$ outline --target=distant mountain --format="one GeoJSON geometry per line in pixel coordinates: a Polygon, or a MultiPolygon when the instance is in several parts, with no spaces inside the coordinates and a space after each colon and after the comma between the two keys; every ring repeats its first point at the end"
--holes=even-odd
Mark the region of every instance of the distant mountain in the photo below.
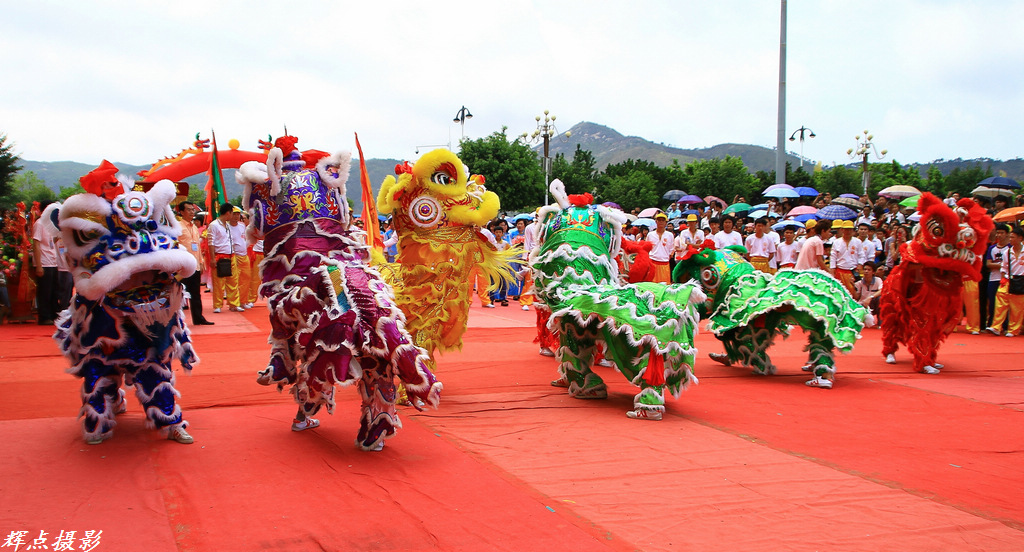
{"type": "MultiPolygon", "coordinates": [[[[775,150],[759,146],[727,143],[701,149],[684,149],[656,143],[634,136],[625,136],[611,128],[591,122],[581,122],[569,129],[570,137],[564,141],[558,137],[549,143],[552,157],[560,153],[571,159],[578,143],[583,149],[593,152],[598,170],[603,170],[607,165],[620,163],[629,159],[650,161],[659,166],[669,166],[675,158],[681,166],[692,161],[715,158],[723,158],[727,155],[740,158],[752,173],[759,170],[770,171],[775,169],[775,150]]],[[[799,157],[787,154],[787,160],[794,166],[799,164],[799,157]]],[[[534,150],[541,152],[543,146],[537,146],[534,150]]]]}

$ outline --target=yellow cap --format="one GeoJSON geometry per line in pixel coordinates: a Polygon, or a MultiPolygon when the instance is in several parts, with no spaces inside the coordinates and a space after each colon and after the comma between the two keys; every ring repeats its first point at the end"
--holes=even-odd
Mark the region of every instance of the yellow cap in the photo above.
{"type": "Polygon", "coordinates": [[[836,220],[833,220],[831,225],[832,229],[839,229],[843,228],[845,222],[839,219],[834,219],[836,220]]]}
{"type": "Polygon", "coordinates": [[[696,222],[698,219],[696,215],[694,214],[689,214],[688,216],[687,214],[686,221],[688,222],[692,222],[690,221],[696,222]]]}
{"type": "Polygon", "coordinates": [[[654,217],[655,219],[659,219],[659,218],[668,220],[666,219],[668,218],[666,214],[662,212],[658,212],[654,217]]]}
{"type": "Polygon", "coordinates": [[[805,228],[813,228],[815,227],[817,223],[815,219],[808,219],[804,224],[805,228]]]}

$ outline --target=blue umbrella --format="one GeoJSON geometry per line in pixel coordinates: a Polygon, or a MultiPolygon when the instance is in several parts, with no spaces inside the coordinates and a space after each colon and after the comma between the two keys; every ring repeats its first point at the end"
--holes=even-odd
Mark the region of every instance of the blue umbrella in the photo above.
{"type": "Polygon", "coordinates": [[[860,196],[850,193],[844,193],[839,196],[839,197],[844,198],[848,198],[858,200],[860,199],[860,196]]]}
{"type": "Polygon", "coordinates": [[[805,226],[803,223],[796,220],[783,220],[772,225],[771,228],[778,232],[783,230],[788,227],[791,227],[795,229],[800,228],[804,228],[805,226]]]}
{"type": "Polygon", "coordinates": [[[797,198],[801,196],[795,189],[789,188],[777,188],[777,189],[766,191],[762,193],[765,197],[782,198],[797,198]]]}
{"type": "Polygon", "coordinates": [[[817,212],[818,218],[832,220],[852,220],[857,218],[857,214],[854,210],[842,205],[830,204],[824,207],[817,212]]]}
{"type": "Polygon", "coordinates": [[[519,220],[532,221],[533,219],[533,214],[531,213],[521,213],[523,214],[519,214],[514,217],[512,217],[512,221],[514,222],[519,220]]]}
{"type": "Polygon", "coordinates": [[[751,218],[756,219],[767,216],[767,214],[768,214],[766,210],[760,209],[762,210],[757,210],[750,212],[748,216],[751,218]]]}
{"type": "Polygon", "coordinates": [[[678,190],[670,190],[663,195],[663,200],[674,202],[687,195],[686,191],[678,190]]]}
{"type": "Polygon", "coordinates": [[[639,218],[632,222],[632,226],[645,226],[651,229],[656,228],[656,223],[654,219],[648,218],[639,218]]]}
{"type": "Polygon", "coordinates": [[[684,211],[681,213],[685,216],[691,215],[691,214],[699,216],[700,215],[699,211],[693,209],[689,209],[684,211]]]}
{"type": "Polygon", "coordinates": [[[815,213],[811,213],[807,214],[798,215],[793,217],[791,219],[799,222],[806,223],[808,220],[817,219],[818,217],[815,213]]]}
{"type": "Polygon", "coordinates": [[[601,204],[604,206],[617,209],[622,211],[622,207],[618,204],[614,202],[608,201],[601,204]]]}
{"type": "Polygon", "coordinates": [[[793,189],[802,197],[816,197],[820,193],[812,187],[797,187],[793,189]]]}
{"type": "Polygon", "coordinates": [[[1013,179],[1006,177],[996,176],[994,177],[989,177],[978,183],[980,186],[1012,189],[1019,189],[1021,186],[1013,179]]]}
{"type": "Polygon", "coordinates": [[[751,206],[750,209],[752,211],[765,210],[769,207],[767,203],[761,203],[763,204],[759,204],[751,206]]]}

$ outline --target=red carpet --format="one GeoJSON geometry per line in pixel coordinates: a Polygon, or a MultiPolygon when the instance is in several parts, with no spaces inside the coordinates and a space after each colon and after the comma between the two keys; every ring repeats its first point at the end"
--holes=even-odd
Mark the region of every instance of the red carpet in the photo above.
{"type": "Polygon", "coordinates": [[[912,373],[908,355],[897,353],[898,365],[883,363],[878,330],[867,330],[852,354],[839,357],[836,388],[824,391],[803,386],[801,332],[771,350],[780,375],[759,377],[713,363],[705,355],[722,349],[709,333],[699,335],[698,384],[670,403],[662,422],[637,422],[624,417],[636,390],[611,369],[597,368],[611,387],[608,401],[577,401],[547,383],[555,377],[555,360],[539,356],[532,341],[534,314],[513,307],[473,308],[463,351],[440,356],[438,376],[446,384],[440,409],[423,413],[403,409],[404,426],[380,454],[355,449],[358,403],[354,389],[340,389],[335,415],[322,415],[320,429],[291,433],[292,398],[253,381],[268,357],[266,308],[208,316],[218,324],[192,331],[202,362],[190,377],[179,373],[178,386],[196,445],[180,446],[147,429],[134,398],[111,440],[99,446],[83,445],[77,420],[79,382],[68,374],[46,327],[0,325],[0,474],[0,537],[19,530],[56,536],[62,530],[102,530],[102,550],[1024,550],[1024,395],[1023,340],[953,334],[939,354],[946,367],[938,377],[912,373]]]}

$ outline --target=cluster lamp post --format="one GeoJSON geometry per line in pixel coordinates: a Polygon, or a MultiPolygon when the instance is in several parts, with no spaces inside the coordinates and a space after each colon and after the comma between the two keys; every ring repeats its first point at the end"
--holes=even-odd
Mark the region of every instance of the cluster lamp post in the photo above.
{"type": "Polygon", "coordinates": [[[857,140],[857,147],[848,149],[847,154],[852,158],[862,158],[862,173],[863,193],[867,196],[870,183],[870,173],[868,169],[868,159],[869,153],[873,152],[878,160],[882,160],[888,152],[884,149],[879,152],[873,142],[873,136],[868,130],[864,130],[863,135],[858,135],[854,138],[857,140]]]}

